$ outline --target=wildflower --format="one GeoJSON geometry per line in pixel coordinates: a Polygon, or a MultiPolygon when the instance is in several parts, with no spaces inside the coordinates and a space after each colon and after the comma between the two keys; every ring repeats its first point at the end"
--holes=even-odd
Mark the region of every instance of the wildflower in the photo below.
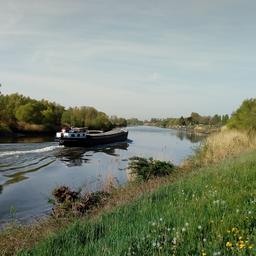
{"type": "Polygon", "coordinates": [[[206,256],[207,255],[205,251],[204,250],[203,248],[201,251],[201,256],[206,256]]]}
{"type": "Polygon", "coordinates": [[[185,225],[187,228],[189,225],[189,223],[186,222],[185,225]]]}
{"type": "Polygon", "coordinates": [[[215,200],[217,201],[213,201],[213,204],[219,204],[219,200],[215,200]]]}
{"type": "Polygon", "coordinates": [[[248,211],[249,216],[251,214],[253,213],[250,211],[248,211]]]}
{"type": "Polygon", "coordinates": [[[248,248],[251,249],[253,248],[253,245],[249,245],[248,248]]]}
{"type": "Polygon", "coordinates": [[[228,241],[226,244],[226,247],[231,248],[233,246],[232,242],[228,241]]]}
{"type": "Polygon", "coordinates": [[[154,222],[153,221],[152,226],[155,226],[157,224],[154,222]]]}
{"type": "Polygon", "coordinates": [[[240,240],[237,244],[237,247],[239,247],[239,249],[244,249],[245,248],[245,244],[244,241],[240,240]]]}
{"type": "Polygon", "coordinates": [[[163,218],[158,219],[160,220],[161,223],[163,220],[163,218]]]}
{"type": "Polygon", "coordinates": [[[238,233],[239,230],[235,227],[234,228],[233,227],[231,231],[234,233],[238,233]]]}
{"type": "Polygon", "coordinates": [[[156,247],[156,242],[153,242],[152,245],[154,247],[156,247]]]}
{"type": "Polygon", "coordinates": [[[201,224],[200,226],[199,224],[198,229],[201,230],[202,228],[201,224]]]}
{"type": "Polygon", "coordinates": [[[176,237],[174,237],[172,241],[172,244],[175,245],[176,245],[177,241],[176,237]]]}
{"type": "Polygon", "coordinates": [[[182,231],[183,232],[187,231],[186,230],[183,226],[182,231]]]}
{"type": "Polygon", "coordinates": [[[208,240],[205,238],[204,237],[203,242],[206,242],[208,240]]]}

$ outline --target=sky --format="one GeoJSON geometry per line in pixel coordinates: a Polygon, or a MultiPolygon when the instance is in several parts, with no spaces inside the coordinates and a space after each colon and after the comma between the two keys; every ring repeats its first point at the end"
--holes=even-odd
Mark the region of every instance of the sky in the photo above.
{"type": "Polygon", "coordinates": [[[44,98],[61,104],[67,107],[74,106],[92,106],[108,114],[129,118],[136,117],[141,119],[187,116],[192,112],[197,112],[203,115],[230,114],[247,98],[256,97],[256,1],[250,0],[100,0],[46,0],[42,1],[22,0],[0,0],[0,80],[2,93],[7,94],[17,92],[38,99],[44,98]]]}

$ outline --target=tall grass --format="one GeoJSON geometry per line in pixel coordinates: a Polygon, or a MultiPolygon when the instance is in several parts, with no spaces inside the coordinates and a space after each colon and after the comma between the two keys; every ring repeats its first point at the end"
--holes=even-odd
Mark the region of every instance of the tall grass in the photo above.
{"type": "Polygon", "coordinates": [[[232,157],[251,150],[256,149],[256,138],[255,134],[251,134],[246,132],[234,130],[222,129],[222,131],[218,133],[212,134],[204,140],[200,148],[196,152],[194,156],[190,159],[184,162],[184,166],[192,167],[191,165],[198,167],[199,166],[206,166],[210,164],[217,163],[222,160],[228,158],[232,157]]]}
{"type": "Polygon", "coordinates": [[[213,255],[256,255],[256,151],[237,158],[217,165],[213,165],[194,172],[174,183],[163,186],[155,192],[147,194],[130,203],[120,207],[109,213],[103,214],[99,219],[80,221],[43,241],[30,251],[22,251],[20,255],[109,255],[213,255]]]}

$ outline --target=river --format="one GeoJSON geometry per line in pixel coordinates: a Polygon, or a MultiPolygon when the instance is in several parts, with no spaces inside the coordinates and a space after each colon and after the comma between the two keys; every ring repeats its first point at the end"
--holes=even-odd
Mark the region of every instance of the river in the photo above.
{"type": "Polygon", "coordinates": [[[93,191],[100,190],[103,184],[110,179],[114,179],[117,184],[121,185],[126,183],[128,179],[126,170],[130,157],[134,156],[151,157],[156,159],[172,161],[176,165],[193,153],[193,151],[199,144],[203,137],[176,130],[142,126],[140,127],[129,127],[128,142],[109,145],[89,149],[81,148],[66,148],[58,145],[53,138],[47,137],[41,137],[31,138],[23,137],[10,139],[6,138],[0,139],[0,226],[14,218],[22,223],[26,223],[51,213],[51,206],[48,201],[54,188],[61,185],[67,185],[74,189],[82,188],[88,191],[93,191]]]}

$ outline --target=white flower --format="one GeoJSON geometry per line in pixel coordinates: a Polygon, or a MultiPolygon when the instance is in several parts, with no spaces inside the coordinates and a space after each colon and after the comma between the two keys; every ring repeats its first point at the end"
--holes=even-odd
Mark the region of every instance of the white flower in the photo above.
{"type": "Polygon", "coordinates": [[[200,226],[199,224],[198,229],[201,230],[202,228],[201,224],[200,226]]]}
{"type": "Polygon", "coordinates": [[[154,248],[156,246],[156,242],[153,242],[152,245],[154,248]]]}
{"type": "Polygon", "coordinates": [[[215,200],[214,202],[213,200],[213,204],[219,204],[219,200],[215,200]]]}
{"type": "Polygon", "coordinates": [[[174,245],[177,243],[177,239],[174,237],[172,241],[172,245],[173,243],[174,245]]]}
{"type": "Polygon", "coordinates": [[[161,217],[160,219],[161,223],[163,220],[161,217]]]}
{"type": "Polygon", "coordinates": [[[185,225],[187,228],[189,225],[189,223],[186,222],[185,225]]]}
{"type": "Polygon", "coordinates": [[[252,212],[250,211],[248,211],[248,214],[252,214],[252,212]]]}
{"type": "Polygon", "coordinates": [[[182,231],[183,232],[187,231],[186,230],[183,226],[182,231]]]}
{"type": "Polygon", "coordinates": [[[203,242],[206,242],[208,240],[205,238],[204,237],[203,242]]]}

